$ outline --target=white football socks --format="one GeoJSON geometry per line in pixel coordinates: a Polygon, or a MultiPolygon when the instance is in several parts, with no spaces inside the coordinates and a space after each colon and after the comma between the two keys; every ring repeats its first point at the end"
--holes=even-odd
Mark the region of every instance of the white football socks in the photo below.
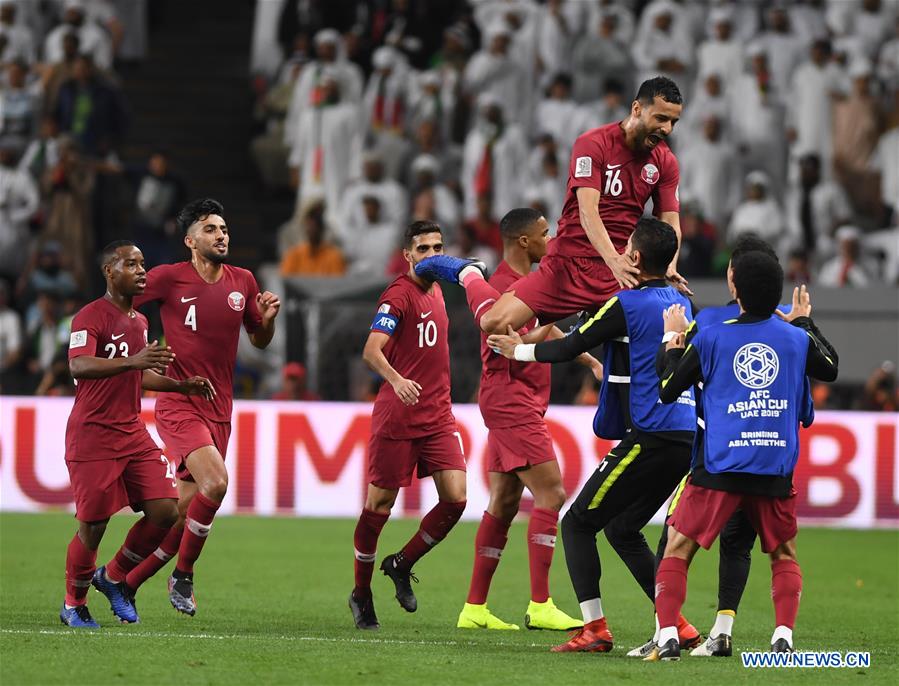
{"type": "Polygon", "coordinates": [[[676,625],[671,627],[667,627],[660,629],[657,645],[663,646],[672,639],[678,641],[679,641],[678,631],[676,625]]]}
{"type": "Polygon", "coordinates": [[[595,598],[580,603],[581,612],[584,624],[601,619],[604,617],[600,598],[595,598]]]}
{"type": "Polygon", "coordinates": [[[655,629],[652,640],[653,642],[658,643],[659,640],[660,628],[659,622],[657,613],[654,616],[655,625],[655,629]]]}
{"type": "Polygon", "coordinates": [[[775,630],[770,641],[772,645],[778,640],[782,638],[786,640],[790,647],[792,648],[793,644],[793,633],[792,629],[780,624],[775,630]]]}
{"type": "Polygon", "coordinates": [[[710,637],[714,638],[723,634],[730,636],[732,636],[732,631],[735,615],[732,611],[728,610],[723,611],[719,611],[716,617],[715,623],[709,633],[710,637]]]}

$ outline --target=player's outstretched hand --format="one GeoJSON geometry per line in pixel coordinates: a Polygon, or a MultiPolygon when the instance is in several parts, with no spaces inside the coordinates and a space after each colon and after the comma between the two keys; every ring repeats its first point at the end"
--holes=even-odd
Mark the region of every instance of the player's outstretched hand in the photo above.
{"type": "Polygon", "coordinates": [[[421,386],[416,382],[408,379],[402,378],[392,386],[396,394],[405,405],[409,406],[417,404],[421,390],[421,386]]]}
{"type": "Polygon", "coordinates": [[[670,269],[666,275],[666,279],[681,293],[689,297],[695,295],[689,287],[687,279],[681,275],[674,269],[670,269]]]}
{"type": "Polygon", "coordinates": [[[607,263],[615,278],[619,285],[623,289],[632,288],[638,285],[638,281],[639,269],[635,266],[627,255],[616,253],[607,263]]]}
{"type": "Polygon", "coordinates": [[[167,367],[175,358],[175,354],[171,352],[171,348],[167,346],[164,347],[159,345],[158,340],[154,340],[139,352],[129,358],[134,369],[141,370],[152,370],[164,375],[167,367]]]}
{"type": "Polygon", "coordinates": [[[676,303],[671,305],[663,311],[664,329],[665,333],[673,332],[678,333],[684,333],[690,325],[686,317],[684,306],[676,303]]]}
{"type": "Polygon", "coordinates": [[[791,322],[795,319],[801,317],[810,317],[811,311],[810,295],[805,283],[800,286],[794,288],[792,299],[792,308],[790,314],[785,314],[779,310],[776,310],[776,314],[781,317],[784,321],[791,322]]]}
{"type": "Polygon", "coordinates": [[[256,299],[257,306],[263,321],[263,324],[267,324],[277,316],[280,308],[280,297],[268,291],[257,294],[256,299]]]}
{"type": "Polygon", "coordinates": [[[507,334],[503,335],[497,334],[490,335],[488,338],[488,346],[498,353],[509,359],[514,359],[514,353],[515,347],[523,342],[521,336],[509,325],[507,329],[507,334]]]}
{"type": "Polygon", "coordinates": [[[207,378],[199,376],[194,376],[179,382],[179,390],[185,395],[196,395],[201,396],[207,400],[211,401],[215,398],[216,393],[211,383],[207,378]]]}

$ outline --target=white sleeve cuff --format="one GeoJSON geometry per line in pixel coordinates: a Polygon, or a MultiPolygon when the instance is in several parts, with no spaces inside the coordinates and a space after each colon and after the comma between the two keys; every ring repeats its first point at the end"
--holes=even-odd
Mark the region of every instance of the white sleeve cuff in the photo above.
{"type": "Polygon", "coordinates": [[[516,361],[527,362],[536,362],[535,351],[535,344],[517,344],[514,349],[514,358],[516,361]]]}
{"type": "Polygon", "coordinates": [[[662,343],[667,343],[675,338],[678,332],[670,331],[664,334],[662,339],[662,343]]]}

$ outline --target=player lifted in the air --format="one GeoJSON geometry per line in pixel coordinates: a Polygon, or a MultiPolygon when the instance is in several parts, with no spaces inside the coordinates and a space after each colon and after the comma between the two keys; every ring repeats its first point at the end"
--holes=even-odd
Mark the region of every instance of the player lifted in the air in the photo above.
{"type": "MultiPolygon", "coordinates": [[[[523,277],[502,294],[484,279],[481,263],[443,255],[422,262],[415,272],[461,284],[466,289],[468,304],[483,332],[504,334],[510,325],[516,330],[536,315],[543,322],[553,322],[583,310],[595,309],[619,290],[636,286],[638,270],[624,252],[626,242],[651,197],[655,215],[674,228],[679,240],[678,162],[665,141],[682,113],[682,97],[675,83],[666,77],[656,77],[641,84],[627,119],[585,132],[574,142],[569,169],[568,188],[557,235],[537,270],[523,277]]],[[[687,282],[676,272],[677,254],[665,271],[667,277],[685,291],[687,282]]]]}
{"type": "Polygon", "coordinates": [[[416,275],[413,267],[428,256],[443,253],[443,238],[440,227],[434,222],[416,221],[405,230],[404,255],[410,267],[407,273],[396,278],[381,295],[362,358],[384,381],[373,406],[368,471],[369,484],[365,504],[354,532],[355,586],[348,600],[357,629],[379,629],[371,589],[378,537],[390,514],[400,488],[410,485],[413,475],[433,477],[440,501],[423,518],[418,531],[398,553],[387,556],[379,567],[395,584],[397,601],[408,613],[417,610],[417,601],[411,587],[413,565],[445,537],[461,517],[466,503],[466,477],[462,443],[451,408],[448,333],[448,319],[440,285],[416,275]]]}
{"type": "Polygon", "coordinates": [[[210,378],[217,394],[211,406],[204,406],[193,399],[164,396],[157,401],[155,411],[156,426],[169,454],[178,464],[180,519],[153,554],[127,575],[126,584],[134,591],[177,553],[178,561],[169,582],[169,599],[177,611],[192,615],[197,611],[193,590],[193,566],[199,556],[227,490],[228,476],[224,461],[230,433],[233,398],[233,373],[241,327],[245,328],[254,347],[266,348],[272,338],[281,300],[271,292],[260,293],[252,272],[227,264],[230,237],[222,205],[211,198],[191,202],[178,214],[177,223],[191,254],[190,261],[156,267],[148,273],[145,294],[135,299],[137,305],[158,300],[166,339],[178,353],[169,371],[174,379],[184,378],[190,369],[210,378]]]}
{"type": "MultiPolygon", "coordinates": [[[[530,515],[527,536],[531,586],[531,600],[525,616],[525,624],[532,629],[575,629],[583,624],[556,608],[549,593],[549,572],[556,540],[558,514],[566,498],[552,440],[544,419],[550,395],[551,371],[549,366],[528,364],[509,360],[491,350],[483,333],[481,347],[482,371],[478,401],[485,424],[489,430],[486,456],[489,473],[490,500],[476,534],[474,567],[468,597],[457,623],[458,628],[517,629],[517,625],[504,622],[489,611],[486,602],[491,581],[506,543],[509,527],[518,511],[523,490],[526,486],[534,496],[534,508],[530,515]]],[[[504,245],[503,260],[489,280],[500,292],[528,273],[546,254],[548,238],[547,220],[532,208],[513,209],[502,218],[500,229],[504,245]]],[[[547,336],[562,337],[562,332],[551,324],[540,328],[534,319],[525,326],[540,341],[547,336]]],[[[579,360],[592,369],[597,378],[602,378],[602,365],[586,352],[579,360]]]]}
{"type": "Polygon", "coordinates": [[[99,628],[87,609],[86,596],[91,583],[109,599],[112,611],[120,622],[130,623],[140,621],[123,579],[138,561],[150,556],[177,519],[177,491],[173,467],[150,436],[140,417],[141,389],[201,396],[208,405],[214,394],[208,379],[193,377],[178,381],[160,375],[175,357],[170,348],[159,346],[156,340],[147,345],[147,319],[132,309],[132,299],[144,291],[146,280],[142,252],[130,241],[117,241],[104,248],[101,257],[107,288],[105,295],[82,308],[72,320],[68,365],[77,385],[75,400],[67,425],[65,457],[74,496],[79,529],[68,546],[66,561],[66,598],[59,616],[64,624],[78,628],[99,628]],[[110,517],[127,505],[145,514],[130,530],[122,546],[108,564],[95,570],[97,550],[110,517]]]}

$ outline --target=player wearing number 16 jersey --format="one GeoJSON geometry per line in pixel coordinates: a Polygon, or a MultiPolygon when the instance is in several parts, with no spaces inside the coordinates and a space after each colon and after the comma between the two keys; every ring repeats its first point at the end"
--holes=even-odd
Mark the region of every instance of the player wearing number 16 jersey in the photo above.
{"type": "MultiPolygon", "coordinates": [[[[484,279],[482,271],[469,260],[442,255],[422,262],[415,271],[420,275],[440,278],[464,286],[471,311],[480,327],[485,333],[505,334],[509,325],[516,330],[536,316],[546,324],[584,310],[594,310],[622,288],[636,287],[638,271],[623,251],[650,198],[656,216],[673,227],[679,238],[678,162],[665,141],[682,114],[682,98],[676,83],[664,77],[656,77],[641,84],[627,119],[588,131],[575,140],[570,161],[567,191],[557,235],[537,269],[500,292],[484,279]]],[[[685,281],[676,272],[677,254],[666,271],[666,276],[685,290],[685,281]]]]}
{"type": "Polygon", "coordinates": [[[170,456],[178,465],[180,519],[152,556],[129,573],[125,583],[134,591],[177,553],[179,558],[169,584],[169,598],[176,610],[193,616],[197,608],[193,594],[193,565],[198,558],[227,489],[228,477],[224,463],[231,427],[233,372],[241,327],[247,331],[254,346],[265,349],[274,335],[274,320],[281,306],[278,297],[268,292],[260,294],[252,272],[226,264],[230,237],[222,205],[211,198],[190,202],[178,215],[177,221],[191,254],[191,261],[159,266],[148,272],[146,292],[135,300],[137,305],[158,300],[165,336],[178,355],[170,369],[170,376],[182,379],[189,371],[209,377],[217,393],[211,408],[186,399],[160,398],[156,404],[156,426],[170,456]]]}
{"type": "Polygon", "coordinates": [[[433,476],[440,502],[422,518],[419,530],[400,552],[386,557],[379,568],[395,583],[397,600],[406,611],[415,612],[418,603],[411,588],[412,565],[446,536],[462,515],[466,501],[465,463],[460,436],[451,409],[448,334],[448,319],[440,286],[414,274],[414,265],[426,257],[443,252],[443,237],[439,226],[432,222],[416,221],[406,229],[404,254],[410,271],[394,280],[380,297],[379,304],[363,354],[364,361],[384,379],[373,408],[368,458],[368,489],[365,504],[354,533],[355,565],[355,585],[348,602],[358,629],[378,629],[371,588],[377,541],[401,487],[409,486],[416,471],[418,478],[433,476]]]}

